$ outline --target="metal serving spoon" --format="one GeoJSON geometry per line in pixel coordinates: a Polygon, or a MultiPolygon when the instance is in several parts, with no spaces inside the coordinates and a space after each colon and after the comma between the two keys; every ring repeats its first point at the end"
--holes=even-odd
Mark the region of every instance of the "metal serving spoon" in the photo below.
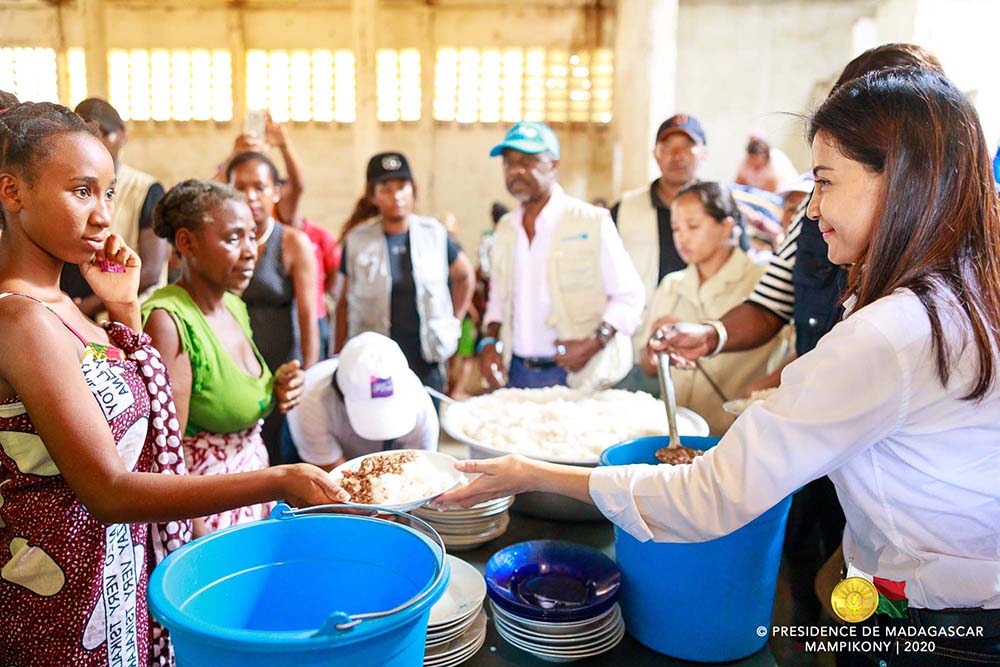
{"type": "Polygon", "coordinates": [[[657,373],[659,381],[661,397],[665,405],[669,432],[669,443],[668,448],[676,448],[681,446],[676,417],[677,409],[675,389],[671,376],[671,366],[669,354],[662,351],[657,357],[657,373]]]}

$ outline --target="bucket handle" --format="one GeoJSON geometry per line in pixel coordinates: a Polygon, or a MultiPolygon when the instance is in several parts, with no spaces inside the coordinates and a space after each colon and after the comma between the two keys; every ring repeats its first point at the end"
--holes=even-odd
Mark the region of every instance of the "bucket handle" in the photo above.
{"type": "Polygon", "coordinates": [[[308,508],[292,509],[281,503],[272,514],[271,518],[286,519],[320,512],[338,514],[340,510],[363,510],[372,512],[369,516],[375,519],[378,513],[391,514],[415,522],[428,532],[441,552],[441,564],[436,566],[436,575],[432,583],[416,596],[390,610],[349,615],[343,612],[334,612],[324,622],[316,634],[335,634],[335,631],[344,631],[359,625],[363,620],[380,618],[392,615],[418,603],[432,592],[444,575],[444,565],[447,561],[446,546],[438,532],[428,523],[418,517],[396,510],[369,505],[362,505],[349,503],[313,506],[308,508]]]}

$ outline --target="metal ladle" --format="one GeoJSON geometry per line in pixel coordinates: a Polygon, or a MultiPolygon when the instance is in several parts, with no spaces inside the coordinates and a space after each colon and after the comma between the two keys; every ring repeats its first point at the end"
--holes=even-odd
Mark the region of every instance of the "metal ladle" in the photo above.
{"type": "Polygon", "coordinates": [[[659,353],[657,357],[657,372],[661,396],[666,408],[669,433],[669,446],[664,449],[681,447],[681,443],[676,420],[677,408],[675,390],[671,375],[671,365],[669,355],[666,351],[659,353]]]}
{"type": "MultiPolygon", "coordinates": [[[[658,353],[656,365],[661,397],[666,409],[669,435],[669,446],[657,449],[654,455],[658,461],[665,462],[670,460],[669,450],[673,450],[682,447],[676,420],[677,408],[675,389],[671,374],[672,372],[669,353],[665,350],[658,353]]],[[[662,330],[658,330],[654,337],[661,340],[664,336],[662,330]]]]}

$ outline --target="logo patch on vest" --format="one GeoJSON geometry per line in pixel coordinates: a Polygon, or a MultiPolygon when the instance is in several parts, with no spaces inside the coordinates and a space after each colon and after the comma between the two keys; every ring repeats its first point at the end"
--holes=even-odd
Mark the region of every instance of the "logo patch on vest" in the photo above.
{"type": "Polygon", "coordinates": [[[393,387],[392,378],[378,378],[371,375],[370,380],[371,398],[382,398],[391,397],[393,394],[393,387]]]}
{"type": "Polygon", "coordinates": [[[586,240],[589,238],[589,234],[585,232],[577,234],[563,237],[559,240],[562,241],[586,240]]]}

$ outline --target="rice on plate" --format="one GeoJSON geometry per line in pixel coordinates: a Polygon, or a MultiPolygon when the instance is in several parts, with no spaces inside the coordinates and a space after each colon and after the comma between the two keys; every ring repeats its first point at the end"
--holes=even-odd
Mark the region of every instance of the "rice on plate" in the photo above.
{"type": "Polygon", "coordinates": [[[351,503],[377,506],[389,509],[408,511],[424,504],[458,484],[464,477],[454,468],[455,458],[438,452],[418,450],[400,450],[371,454],[348,461],[330,472],[331,479],[351,494],[351,503]]]}
{"type": "MultiPolygon", "coordinates": [[[[441,424],[449,434],[472,445],[556,461],[596,463],[605,448],[638,437],[662,435],[669,431],[663,402],[646,393],[612,389],[595,392],[576,390],[565,387],[550,387],[542,389],[503,389],[449,406],[441,424]]],[[[681,407],[678,411],[678,427],[681,435],[708,435],[708,425],[699,415],[681,407]]]]}

